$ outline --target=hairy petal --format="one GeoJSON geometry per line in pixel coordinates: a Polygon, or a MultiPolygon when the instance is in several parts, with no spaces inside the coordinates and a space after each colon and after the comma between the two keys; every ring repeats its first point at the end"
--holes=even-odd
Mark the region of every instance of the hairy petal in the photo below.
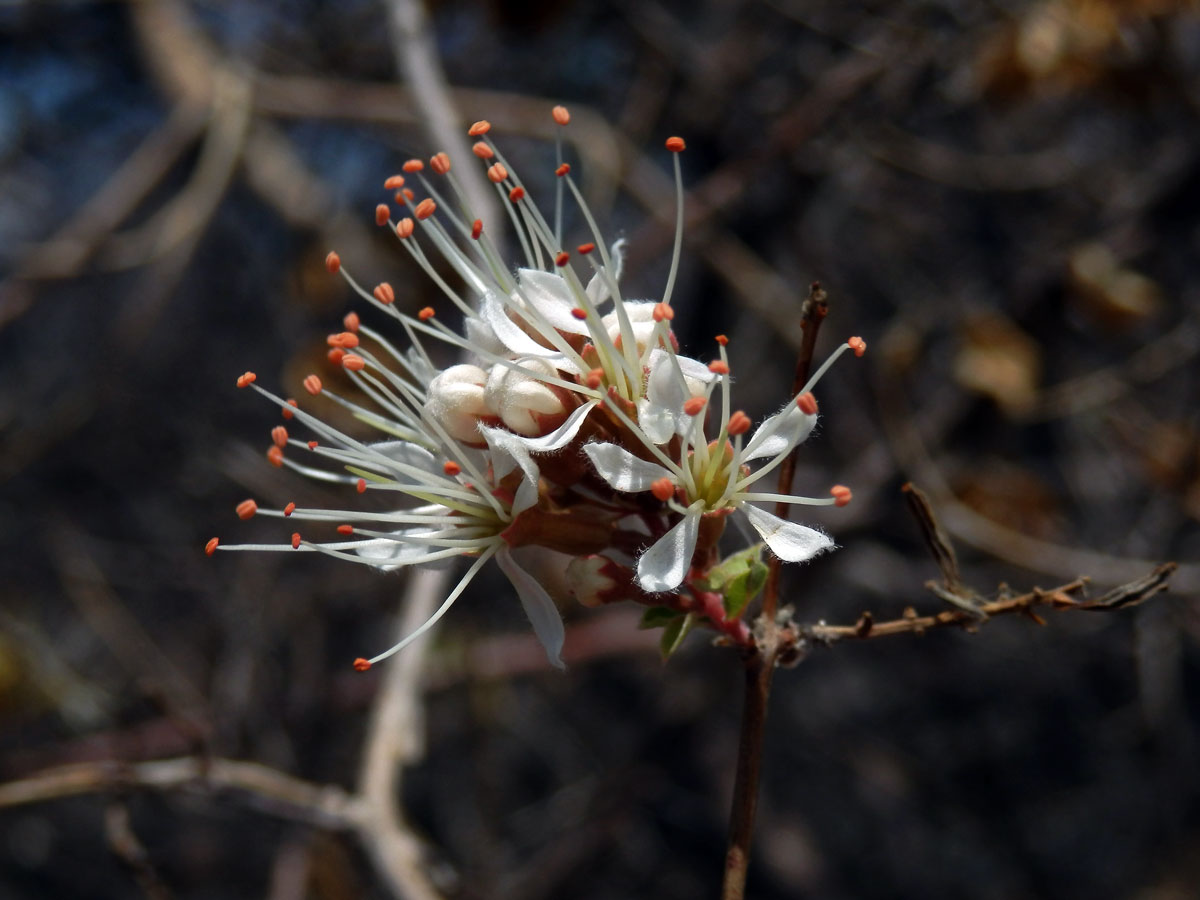
{"type": "Polygon", "coordinates": [[[766,512],[748,503],[742,503],[740,509],[774,554],[788,562],[799,562],[807,560],[826,550],[834,548],[834,540],[819,530],[788,521],[766,512]]]}
{"type": "Polygon", "coordinates": [[[698,509],[689,512],[671,529],[640,556],[637,566],[637,580],[642,589],[650,593],[673,591],[681,584],[690,566],[697,540],[701,513],[698,509]]]}
{"type": "Polygon", "coordinates": [[[807,415],[793,403],[778,413],[767,418],[754,433],[746,444],[741,460],[745,461],[766,457],[775,457],[788,452],[807,438],[816,424],[817,414],[807,415]]]}
{"type": "Polygon", "coordinates": [[[637,492],[649,490],[654,482],[664,477],[671,478],[673,474],[661,465],[642,460],[616,444],[607,442],[588,443],[583,448],[598,474],[614,489],[626,492],[637,492]]]}
{"type": "Polygon", "coordinates": [[[561,655],[565,634],[562,618],[553,600],[537,580],[518,564],[508,549],[504,547],[496,555],[497,563],[516,590],[537,637],[542,644],[552,665],[560,669],[565,668],[561,655]]]}

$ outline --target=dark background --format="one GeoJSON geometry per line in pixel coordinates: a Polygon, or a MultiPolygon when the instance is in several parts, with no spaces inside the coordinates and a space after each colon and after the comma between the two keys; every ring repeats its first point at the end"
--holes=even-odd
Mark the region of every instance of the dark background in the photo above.
{"type": "MultiPolygon", "coordinates": [[[[802,451],[796,489],[819,495],[836,481],[855,489],[853,505],[808,516],[834,532],[842,549],[785,575],[785,596],[805,622],[940,608],[922,584],[936,575],[897,489],[910,477],[927,489],[956,543],[967,580],[984,594],[1093,576],[1100,590],[1178,559],[1175,592],[1131,612],[992,621],[975,635],[952,631],[819,650],[775,682],[751,896],[1188,899],[1200,883],[1199,525],[1200,15],[1179,0],[846,3],[775,2],[433,3],[428,12],[461,121],[486,117],[533,187],[552,183],[549,106],[565,101],[575,113],[567,153],[608,235],[629,238],[626,296],[657,297],[666,278],[674,210],[664,137],[682,134],[689,217],[674,320],[684,351],[707,357],[714,332],[728,333],[740,406],[760,418],[788,394],[798,306],[813,278],[831,292],[821,355],[852,333],[869,341],[865,360],[844,359],[821,385],[822,428],[802,451]]],[[[205,539],[280,539],[269,523],[236,521],[238,500],[340,502],[262,458],[276,413],[232,384],[242,370],[291,395],[352,303],[321,262],[334,245],[365,283],[389,279],[410,311],[436,299],[432,285],[370,222],[382,181],[405,157],[433,152],[414,99],[401,89],[380,3],[4,3],[0,16],[0,781],[71,763],[222,757],[255,761],[312,782],[352,787],[380,674],[355,675],[348,661],[387,644],[404,582],[324,559],[202,554],[205,539]]],[[[509,585],[489,568],[438,629],[427,669],[425,755],[405,772],[403,805],[448,896],[467,898],[705,897],[717,895],[741,697],[738,661],[695,636],[665,668],[631,610],[567,610],[569,672],[542,670],[509,585]]],[[[118,790],[0,809],[0,898],[388,897],[353,836],[296,822],[200,785],[185,791],[118,790]],[[126,812],[145,857],[113,853],[114,813],[126,812]]]]}

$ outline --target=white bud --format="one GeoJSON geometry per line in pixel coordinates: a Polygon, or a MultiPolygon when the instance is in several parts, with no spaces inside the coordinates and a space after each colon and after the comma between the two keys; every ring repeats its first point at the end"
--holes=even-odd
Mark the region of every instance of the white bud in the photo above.
{"type": "Polygon", "coordinates": [[[474,365],[460,364],[449,367],[436,376],[429,385],[426,410],[454,439],[473,445],[483,444],[478,428],[479,418],[493,416],[485,400],[485,387],[488,376],[484,370],[474,365]]]}
{"type": "MultiPolygon", "coordinates": [[[[657,324],[653,318],[654,308],[658,304],[654,301],[634,301],[622,303],[631,324],[639,356],[643,355],[647,345],[651,340],[657,324]]],[[[622,345],[620,321],[615,311],[602,317],[601,322],[613,343],[618,346],[622,345]]]]}
{"type": "Polygon", "coordinates": [[[563,422],[569,412],[564,402],[561,390],[546,383],[541,378],[556,377],[557,373],[553,365],[544,359],[526,357],[515,360],[521,370],[498,364],[492,368],[485,385],[485,399],[488,406],[507,428],[518,434],[526,436],[540,436],[551,432],[563,422]]]}

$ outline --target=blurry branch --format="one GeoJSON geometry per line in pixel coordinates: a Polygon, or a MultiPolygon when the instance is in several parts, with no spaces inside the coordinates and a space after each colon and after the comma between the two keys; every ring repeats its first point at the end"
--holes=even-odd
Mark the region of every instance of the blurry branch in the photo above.
{"type": "Polygon", "coordinates": [[[122,803],[113,803],[105,810],[104,823],[109,847],[131,873],[145,896],[151,900],[169,900],[173,895],[152,865],[147,850],[134,832],[128,807],[122,803]]]}

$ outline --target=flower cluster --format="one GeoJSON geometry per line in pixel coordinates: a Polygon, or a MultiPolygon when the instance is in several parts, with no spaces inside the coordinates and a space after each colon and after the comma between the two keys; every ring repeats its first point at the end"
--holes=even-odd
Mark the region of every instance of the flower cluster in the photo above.
{"type": "MultiPolygon", "coordinates": [[[[555,602],[512,552],[528,547],[565,554],[574,597],[589,606],[628,598],[652,607],[651,624],[705,623],[736,643],[751,640],[736,605],[723,595],[718,542],[729,514],[740,513],[774,555],[794,563],[834,547],[830,536],[763,511],[756,502],[845,505],[851,493],[839,485],[820,500],[754,490],[813,430],[818,412],[812,389],[833,360],[848,349],[861,356],[866,347],[858,337],[843,344],[784,407],[751,431],[751,419],[732,407],[726,337],[717,336],[717,358],[706,364],[679,354],[670,302],[681,245],[683,139],[671,138],[678,201],[676,237],[668,282],[661,300],[626,301],[619,290],[624,242],[606,245],[558,147],[556,213],[552,227],[490,137],[487,121],[472,125],[473,149],[500,195],[525,259],[514,273],[472,211],[444,153],[408,162],[384,184],[401,212],[380,203],[375,222],[389,229],[462,317],[462,330],[448,327],[430,306],[413,315],[398,308],[388,282],[368,290],[350,276],[334,252],[325,261],[368,303],[400,326],[408,342],[403,350],[351,312],[329,340],[329,360],[343,369],[359,391],[353,397],[334,393],[313,373],[302,382],[308,393],[330,399],[384,439],[361,441],[259,385],[252,371],[237,380],[275,404],[289,424],[274,427],[268,459],[312,478],[397,496],[395,511],[283,507],[269,510],[248,499],[236,507],[241,519],[261,514],[304,523],[305,532],[336,532],[340,539],[313,539],[296,530],[286,543],[225,545],[213,537],[205,550],[317,552],[387,570],[469,557],[471,566],[428,621],[389,650],[354,663],[361,670],[399,650],[433,626],[492,557],[511,582],[552,663],[560,667],[564,630],[555,602]],[[572,196],[591,232],[589,241],[565,251],[561,224],[564,190],[572,196]],[[468,361],[439,370],[426,349],[430,342],[446,343],[468,361]],[[433,263],[438,257],[456,273],[463,287],[453,287],[433,263]],[[311,434],[300,440],[288,430],[297,423],[311,434]]],[[[570,121],[565,107],[553,108],[559,126],[570,121]]]]}

